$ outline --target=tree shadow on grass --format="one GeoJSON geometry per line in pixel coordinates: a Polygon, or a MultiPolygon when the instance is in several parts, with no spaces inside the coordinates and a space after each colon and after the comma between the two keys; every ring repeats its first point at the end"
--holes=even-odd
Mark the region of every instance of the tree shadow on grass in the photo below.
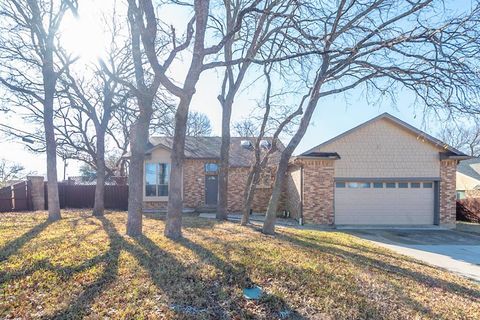
{"type": "Polygon", "coordinates": [[[109,285],[118,278],[119,255],[122,250],[131,254],[142,268],[147,271],[153,283],[165,296],[169,309],[186,317],[218,319],[222,318],[221,307],[218,300],[213,299],[208,293],[212,290],[211,285],[206,283],[196,276],[195,269],[191,266],[186,266],[168,252],[159,248],[155,243],[145,236],[134,237],[135,243],[129,241],[119,234],[112,222],[104,217],[98,217],[107,233],[110,240],[110,249],[96,260],[95,263],[105,263],[105,267],[98,279],[88,285],[72,303],[52,316],[53,319],[68,319],[74,317],[81,317],[89,314],[90,307],[97,297],[101,295],[109,285]]]}
{"type": "MultiPolygon", "coordinates": [[[[203,262],[212,266],[222,271],[223,279],[219,279],[223,288],[222,292],[224,292],[232,297],[229,302],[228,309],[235,312],[242,318],[256,317],[245,310],[245,301],[244,297],[235,297],[235,289],[240,290],[255,285],[248,275],[247,266],[240,263],[235,264],[220,258],[210,250],[201,245],[186,238],[182,238],[177,242],[196,254],[203,262]]],[[[251,303],[261,304],[267,311],[270,318],[295,319],[305,319],[297,311],[292,309],[283,299],[273,294],[265,293],[260,301],[251,303]]]]}
{"type": "Polygon", "coordinates": [[[352,262],[357,265],[371,267],[382,272],[391,273],[395,274],[401,277],[405,277],[428,286],[444,290],[453,294],[457,294],[469,299],[480,300],[480,291],[455,283],[434,277],[421,272],[416,271],[395,265],[357,253],[349,251],[336,247],[327,246],[279,233],[278,238],[306,247],[312,248],[323,252],[342,257],[352,262]]]}
{"type": "Polygon", "coordinates": [[[21,249],[26,243],[30,241],[36,237],[52,223],[51,221],[47,220],[37,225],[21,236],[9,242],[3,246],[0,250],[0,262],[6,261],[9,257],[13,255],[21,249]]]}
{"type": "Polygon", "coordinates": [[[93,258],[82,265],[81,268],[66,269],[70,275],[93,266],[99,263],[105,262],[105,266],[99,278],[87,286],[77,298],[67,308],[56,313],[50,319],[68,319],[80,317],[87,313],[94,299],[101,294],[110,283],[114,282],[118,275],[119,256],[122,249],[123,238],[117,233],[114,226],[109,220],[104,217],[98,217],[110,240],[110,245],[108,251],[104,254],[93,258]]]}

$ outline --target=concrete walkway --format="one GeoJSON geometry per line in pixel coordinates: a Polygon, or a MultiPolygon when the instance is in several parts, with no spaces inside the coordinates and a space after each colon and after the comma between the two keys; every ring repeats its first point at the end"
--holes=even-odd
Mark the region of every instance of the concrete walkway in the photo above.
{"type": "MultiPolygon", "coordinates": [[[[293,219],[283,218],[277,218],[276,223],[276,225],[294,227],[299,225],[297,221],[293,219]]],[[[255,214],[250,215],[250,221],[253,222],[261,222],[263,223],[265,219],[265,215],[263,214],[257,214],[253,213],[255,214]]],[[[242,215],[240,214],[228,214],[228,220],[233,222],[237,222],[241,221],[242,215]]],[[[200,213],[199,217],[201,218],[214,219],[216,218],[216,213],[200,213]]]]}
{"type": "Polygon", "coordinates": [[[349,233],[372,242],[378,245],[392,250],[396,252],[445,269],[476,281],[480,282],[480,235],[472,233],[449,230],[450,231],[428,230],[359,230],[347,232],[349,233]]]}

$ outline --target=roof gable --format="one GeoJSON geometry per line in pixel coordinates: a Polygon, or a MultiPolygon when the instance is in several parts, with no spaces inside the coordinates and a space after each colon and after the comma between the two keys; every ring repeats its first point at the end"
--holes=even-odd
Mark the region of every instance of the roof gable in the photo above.
{"type": "MultiPolygon", "coordinates": [[[[400,129],[406,131],[419,141],[425,141],[439,150],[439,152],[443,152],[451,156],[458,156],[464,158],[470,158],[460,151],[450,146],[438,139],[393,116],[388,113],[384,113],[363,123],[319,145],[301,154],[306,155],[315,151],[323,150],[331,144],[342,139],[346,139],[350,135],[378,121],[387,121],[400,129]]],[[[329,151],[335,151],[334,149],[329,151]]]]}
{"type": "Polygon", "coordinates": [[[462,161],[461,160],[457,166],[457,171],[467,176],[480,181],[480,158],[473,158],[471,159],[462,161]]]}

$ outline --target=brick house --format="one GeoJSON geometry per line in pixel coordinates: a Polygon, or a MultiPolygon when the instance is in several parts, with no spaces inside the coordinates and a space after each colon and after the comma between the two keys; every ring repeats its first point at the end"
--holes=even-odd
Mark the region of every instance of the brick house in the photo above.
{"type": "Polygon", "coordinates": [[[474,198],[480,198],[480,158],[475,157],[471,159],[462,161],[458,164],[457,168],[456,177],[456,191],[457,199],[474,198]]]}
{"type": "MultiPolygon", "coordinates": [[[[439,225],[450,227],[455,224],[455,210],[456,168],[459,160],[468,159],[466,155],[395,117],[385,113],[362,124],[291,159],[284,187],[284,197],[278,211],[288,210],[291,216],[308,224],[347,225],[439,225]]],[[[215,209],[218,191],[217,176],[220,147],[220,137],[188,137],[185,149],[186,158],[183,174],[183,198],[185,207],[195,209],[215,209]]],[[[144,205],[146,209],[166,208],[168,196],[168,169],[170,157],[171,138],[152,138],[145,166],[144,205]]],[[[253,155],[253,150],[247,146],[254,139],[232,138],[230,153],[230,166],[228,194],[228,211],[233,212],[241,211],[243,192],[253,155]]],[[[254,201],[253,211],[264,212],[268,204],[274,175],[280,156],[278,151],[271,159],[268,169],[264,173],[254,201]]]]}
{"type": "Polygon", "coordinates": [[[311,149],[292,159],[286,186],[287,198],[286,205],[292,216],[303,219],[306,223],[343,225],[442,225],[448,227],[454,226],[456,217],[455,180],[457,161],[470,158],[461,152],[389,114],[385,113],[311,149]]]}
{"type": "MultiPolygon", "coordinates": [[[[221,137],[186,137],[185,152],[185,158],[183,170],[183,192],[184,208],[199,211],[215,211],[218,199],[218,163],[220,159],[220,153],[221,137]]],[[[146,156],[144,182],[145,187],[143,197],[145,210],[163,210],[167,208],[168,194],[168,179],[170,163],[170,152],[172,144],[172,137],[151,137],[146,156]]],[[[255,141],[254,138],[248,138],[232,137],[230,148],[228,198],[228,212],[238,212],[242,210],[243,197],[247,179],[254,156],[253,145],[255,141]]],[[[284,146],[280,143],[278,151],[272,154],[267,167],[262,173],[261,180],[257,187],[252,209],[256,212],[265,212],[271,193],[275,170],[284,146]]],[[[266,138],[262,144],[262,149],[267,150],[271,144],[271,138],[266,138]]]]}

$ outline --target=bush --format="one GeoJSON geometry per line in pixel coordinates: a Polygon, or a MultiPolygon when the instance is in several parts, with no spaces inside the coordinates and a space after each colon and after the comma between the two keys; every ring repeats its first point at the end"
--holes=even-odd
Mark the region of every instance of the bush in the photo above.
{"type": "Polygon", "coordinates": [[[480,223],[480,198],[470,198],[468,199],[457,200],[456,205],[456,217],[457,221],[463,221],[467,222],[480,223]]]}

